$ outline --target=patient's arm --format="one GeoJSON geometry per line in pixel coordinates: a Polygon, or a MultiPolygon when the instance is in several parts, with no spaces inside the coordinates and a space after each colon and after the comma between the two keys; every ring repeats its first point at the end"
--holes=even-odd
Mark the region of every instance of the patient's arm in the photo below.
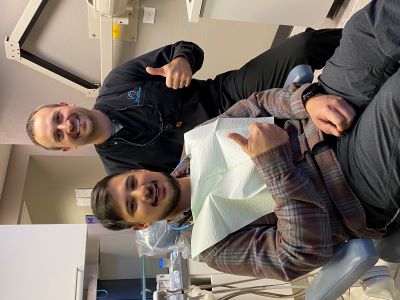
{"type": "Polygon", "coordinates": [[[220,117],[258,117],[273,116],[279,119],[302,119],[311,118],[317,127],[325,133],[337,135],[346,129],[350,126],[355,114],[353,109],[346,100],[336,96],[319,94],[311,98],[306,102],[307,111],[302,98],[304,90],[311,85],[309,83],[301,86],[297,85],[291,85],[286,89],[272,89],[260,92],[254,93],[248,98],[238,102],[223,114],[220,117]]]}
{"type": "Polygon", "coordinates": [[[280,119],[301,119],[310,118],[305,108],[301,97],[303,92],[310,84],[306,84],[302,86],[292,85],[285,89],[272,89],[254,93],[248,98],[238,102],[229,109],[223,114],[220,116],[227,117],[258,117],[273,116],[280,119]]]}
{"type": "Polygon", "coordinates": [[[323,185],[320,178],[316,172],[312,172],[314,177],[310,178],[305,171],[298,168],[294,165],[288,140],[288,135],[284,130],[275,125],[269,124],[255,125],[251,124],[249,128],[250,133],[248,139],[236,134],[229,134],[252,159],[265,182],[268,190],[272,195],[276,203],[275,213],[277,218],[276,226],[248,226],[230,235],[221,242],[202,253],[200,259],[215,268],[224,272],[252,276],[274,278],[287,281],[294,279],[319,267],[328,261],[333,254],[333,247],[334,243],[331,238],[329,212],[321,205],[329,196],[325,189],[317,189],[318,184],[323,185]]]}
{"type": "Polygon", "coordinates": [[[292,280],[319,267],[332,258],[334,242],[331,238],[332,234],[330,229],[329,214],[320,204],[328,197],[327,192],[316,188],[315,181],[322,180],[317,177],[310,178],[307,174],[296,167],[292,161],[289,143],[285,143],[252,158],[257,167],[276,203],[275,211],[277,219],[277,226],[248,226],[230,235],[216,245],[201,253],[200,260],[206,262],[209,266],[224,272],[242,275],[280,279],[286,281],[292,280]]]}

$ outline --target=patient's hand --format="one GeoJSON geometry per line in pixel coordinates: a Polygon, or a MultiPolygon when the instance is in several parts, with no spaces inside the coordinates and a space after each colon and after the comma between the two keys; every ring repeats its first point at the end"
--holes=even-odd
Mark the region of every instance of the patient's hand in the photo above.
{"type": "Polygon", "coordinates": [[[339,136],[350,127],[355,116],[355,111],[349,103],[340,96],[331,95],[317,94],[309,99],[306,103],[305,107],[315,125],[322,131],[327,134],[339,136]]]}
{"type": "Polygon", "coordinates": [[[249,127],[249,138],[246,138],[239,134],[235,133],[231,133],[227,136],[241,146],[242,150],[251,157],[256,156],[280,145],[288,142],[288,136],[286,131],[277,126],[273,124],[265,123],[252,123],[249,127]]]}

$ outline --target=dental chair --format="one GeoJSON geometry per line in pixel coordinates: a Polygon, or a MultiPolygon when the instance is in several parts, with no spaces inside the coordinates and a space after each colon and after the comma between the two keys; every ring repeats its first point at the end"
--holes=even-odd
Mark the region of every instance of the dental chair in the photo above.
{"type": "Polygon", "coordinates": [[[358,280],[361,280],[364,292],[370,296],[378,296],[384,299],[393,299],[390,297],[396,297],[396,293],[393,279],[390,274],[389,269],[385,266],[374,266],[379,258],[387,262],[400,263],[400,228],[398,228],[387,236],[383,238],[375,240],[365,239],[356,239],[345,242],[341,244],[336,248],[334,256],[327,264],[323,266],[307,289],[305,299],[310,300],[320,299],[327,300],[334,300],[338,298],[358,280]]]}
{"type": "MultiPolygon", "coordinates": [[[[362,279],[364,291],[373,290],[377,288],[384,289],[383,294],[388,294],[391,287],[389,282],[393,282],[387,267],[374,267],[379,258],[385,261],[396,263],[400,263],[400,228],[385,237],[377,240],[365,239],[356,239],[344,242],[338,245],[335,249],[335,253],[332,259],[326,264],[321,269],[305,291],[305,300],[336,300],[348,290],[358,280],[362,279]]],[[[291,83],[305,83],[312,82],[313,78],[313,73],[310,66],[306,65],[298,65],[290,72],[284,85],[284,88],[291,83]]],[[[386,299],[390,299],[389,295],[386,299]]]]}
{"type": "Polygon", "coordinates": [[[298,65],[291,70],[288,75],[284,84],[284,87],[286,87],[291,83],[297,83],[302,84],[309,83],[313,81],[314,75],[312,69],[310,65],[303,64],[299,65],[298,65]]]}

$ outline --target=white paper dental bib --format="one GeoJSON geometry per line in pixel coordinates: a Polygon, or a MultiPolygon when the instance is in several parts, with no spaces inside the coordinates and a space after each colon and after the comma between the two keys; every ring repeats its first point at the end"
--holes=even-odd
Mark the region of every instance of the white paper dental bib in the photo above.
{"type": "Polygon", "coordinates": [[[248,126],[255,121],[273,123],[273,117],[268,118],[220,118],[212,123],[195,128],[184,135],[186,154],[191,155],[191,206],[194,222],[192,233],[191,246],[192,259],[197,259],[201,252],[222,240],[228,235],[274,210],[275,203],[271,195],[266,189],[265,184],[262,180],[251,159],[235,142],[227,138],[228,133],[235,132],[248,137],[248,126]]]}

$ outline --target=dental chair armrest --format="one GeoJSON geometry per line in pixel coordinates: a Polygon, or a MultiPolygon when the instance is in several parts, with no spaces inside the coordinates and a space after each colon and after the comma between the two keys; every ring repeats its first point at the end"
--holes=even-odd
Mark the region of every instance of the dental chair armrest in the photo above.
{"type": "Polygon", "coordinates": [[[303,84],[312,82],[313,80],[314,75],[312,71],[311,66],[304,64],[300,64],[302,65],[298,65],[291,70],[288,75],[283,87],[286,88],[289,84],[294,83],[296,83],[303,84]]]}
{"type": "Polygon", "coordinates": [[[378,256],[373,243],[370,239],[354,239],[340,244],[335,250],[335,253],[332,259],[326,264],[322,268],[306,290],[305,300],[313,300],[317,299],[322,300],[335,300],[338,298],[378,261],[378,256]]]}

